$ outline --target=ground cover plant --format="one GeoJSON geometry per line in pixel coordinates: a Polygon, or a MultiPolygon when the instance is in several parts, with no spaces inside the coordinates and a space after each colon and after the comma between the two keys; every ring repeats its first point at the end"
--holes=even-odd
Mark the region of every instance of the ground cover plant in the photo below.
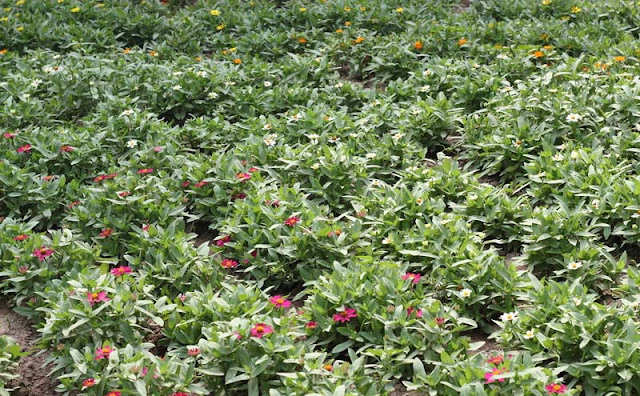
{"type": "Polygon", "coordinates": [[[10,336],[12,326],[0,324],[0,394],[129,395],[586,395],[640,395],[640,271],[637,266],[640,217],[640,10],[633,0],[482,0],[156,1],[0,0],[0,293],[16,314],[26,317],[37,332],[37,345],[18,345],[10,336]],[[40,351],[50,383],[30,390],[19,365],[40,351]]]}

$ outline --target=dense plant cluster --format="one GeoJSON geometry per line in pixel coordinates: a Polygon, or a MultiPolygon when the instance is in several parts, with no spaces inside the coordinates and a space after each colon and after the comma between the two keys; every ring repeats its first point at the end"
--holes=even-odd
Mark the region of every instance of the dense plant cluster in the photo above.
{"type": "MultiPolygon", "coordinates": [[[[58,391],[68,395],[382,395],[398,386],[427,395],[640,395],[640,274],[633,256],[640,237],[640,64],[640,11],[635,1],[533,0],[447,0],[145,1],[0,0],[0,291],[34,322],[50,355],[58,391]]],[[[0,336],[0,395],[20,352],[11,340],[0,336]]]]}

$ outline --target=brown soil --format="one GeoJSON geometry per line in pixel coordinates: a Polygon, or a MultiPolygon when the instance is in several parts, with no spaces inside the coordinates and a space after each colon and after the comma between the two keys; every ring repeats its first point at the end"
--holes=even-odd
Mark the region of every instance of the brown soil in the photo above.
{"type": "Polygon", "coordinates": [[[36,345],[39,337],[27,319],[14,312],[7,306],[5,301],[0,301],[0,335],[7,335],[13,338],[21,347],[22,351],[27,351],[32,352],[28,355],[22,357],[19,361],[19,365],[17,371],[19,377],[12,382],[9,386],[19,388],[11,393],[15,396],[47,396],[58,395],[54,390],[56,385],[48,375],[51,369],[51,366],[44,367],[44,363],[47,353],[37,354],[41,351],[36,345]]]}

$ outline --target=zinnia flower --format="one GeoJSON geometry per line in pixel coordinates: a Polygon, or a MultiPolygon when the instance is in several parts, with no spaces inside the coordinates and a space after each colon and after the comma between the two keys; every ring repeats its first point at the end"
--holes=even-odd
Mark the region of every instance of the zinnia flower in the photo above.
{"type": "Polygon", "coordinates": [[[193,187],[200,188],[208,184],[208,182],[206,181],[202,181],[197,183],[193,187]]]}
{"type": "Polygon", "coordinates": [[[582,116],[578,114],[574,113],[572,113],[568,115],[567,114],[566,121],[570,123],[575,123],[579,122],[582,118],[582,116]]]}
{"type": "Polygon", "coordinates": [[[61,152],[71,152],[75,149],[73,147],[66,145],[62,145],[60,149],[61,152]]]}
{"type": "MultiPolygon", "coordinates": [[[[491,372],[488,372],[484,374],[485,381],[488,385],[488,383],[492,383],[496,381],[493,377],[504,373],[505,372],[498,368],[493,368],[491,372]]],[[[498,382],[503,382],[506,380],[503,378],[499,379],[497,379],[498,382]]]]}
{"type": "Polygon", "coordinates": [[[27,239],[28,239],[29,236],[25,234],[21,234],[23,235],[20,235],[13,237],[13,240],[18,241],[23,241],[27,239]]]}
{"type": "Polygon", "coordinates": [[[30,153],[32,147],[29,143],[18,148],[17,151],[19,153],[30,153]]]}
{"type": "Polygon", "coordinates": [[[554,384],[545,385],[545,390],[550,394],[564,394],[567,390],[567,386],[563,384],[552,383],[554,384]]]}
{"type": "Polygon", "coordinates": [[[348,322],[353,318],[357,317],[356,309],[352,308],[348,308],[344,307],[343,311],[337,313],[333,315],[333,320],[336,322],[345,323],[343,322],[348,322]]]}
{"type": "Polygon", "coordinates": [[[271,333],[273,333],[273,328],[263,323],[257,323],[251,330],[251,335],[254,337],[261,338],[265,335],[271,333]]]}
{"type": "Polygon", "coordinates": [[[504,356],[502,355],[498,355],[492,357],[487,360],[487,363],[491,364],[498,365],[502,363],[504,359],[504,356]]]}
{"type": "Polygon", "coordinates": [[[32,254],[33,256],[38,258],[40,260],[38,261],[43,261],[54,253],[54,250],[47,248],[44,245],[40,248],[35,250],[32,254]]]}
{"type": "Polygon", "coordinates": [[[99,302],[107,302],[111,300],[107,297],[107,293],[103,291],[99,292],[87,292],[87,300],[91,306],[99,302]]]}
{"type": "Polygon", "coordinates": [[[416,309],[412,307],[408,307],[407,310],[407,316],[410,316],[415,312],[417,318],[422,318],[423,316],[423,310],[421,309],[416,309]]]}
{"type": "Polygon", "coordinates": [[[506,322],[507,321],[513,321],[517,320],[518,316],[517,312],[511,312],[507,313],[503,313],[500,317],[501,320],[506,322]]]}
{"type": "Polygon", "coordinates": [[[192,348],[188,348],[187,350],[187,354],[190,356],[196,356],[200,354],[200,349],[196,347],[192,348]]]}
{"type": "Polygon", "coordinates": [[[183,392],[176,392],[171,395],[172,396],[189,396],[189,393],[183,392]]]}
{"type": "Polygon", "coordinates": [[[300,218],[295,216],[292,216],[285,220],[284,224],[290,227],[292,227],[296,225],[300,220],[300,218]]]}
{"type": "Polygon", "coordinates": [[[291,302],[280,295],[277,295],[270,298],[269,301],[272,304],[276,307],[279,308],[284,307],[282,308],[287,308],[291,306],[291,302]]]}
{"type": "Polygon", "coordinates": [[[108,359],[110,354],[112,353],[114,349],[107,345],[104,346],[96,349],[95,355],[95,360],[108,359]]]}
{"type": "Polygon", "coordinates": [[[216,245],[219,247],[222,247],[227,243],[231,241],[231,236],[227,235],[216,241],[216,245]]]}
{"type": "Polygon", "coordinates": [[[238,262],[234,260],[228,259],[223,259],[220,264],[223,268],[227,268],[227,269],[236,267],[238,264],[238,262]]]}
{"type": "Polygon", "coordinates": [[[310,321],[305,324],[305,326],[306,328],[312,330],[316,328],[317,326],[317,322],[315,321],[310,321]]]}
{"type": "Polygon", "coordinates": [[[148,174],[153,172],[155,170],[152,168],[143,168],[145,169],[141,169],[136,173],[141,174],[148,174]]]}
{"type": "Polygon", "coordinates": [[[105,228],[100,232],[99,236],[105,238],[111,236],[114,230],[113,228],[105,228]]]}
{"type": "Polygon", "coordinates": [[[121,392],[119,391],[112,391],[108,392],[106,396],[121,396],[121,392]]]}
{"type": "Polygon", "coordinates": [[[84,387],[88,388],[93,387],[96,383],[96,382],[94,378],[91,378],[83,380],[82,385],[84,387]]]}
{"type": "Polygon", "coordinates": [[[118,266],[120,267],[113,268],[111,271],[112,274],[117,277],[122,276],[126,274],[130,274],[132,271],[130,266],[118,266]]]}
{"type": "Polygon", "coordinates": [[[419,283],[421,279],[421,275],[416,273],[406,273],[402,278],[403,280],[407,280],[411,279],[412,283],[415,284],[419,283]]]}
{"type": "Polygon", "coordinates": [[[250,173],[238,172],[236,175],[236,179],[238,179],[242,181],[243,182],[251,179],[251,175],[250,173]]]}

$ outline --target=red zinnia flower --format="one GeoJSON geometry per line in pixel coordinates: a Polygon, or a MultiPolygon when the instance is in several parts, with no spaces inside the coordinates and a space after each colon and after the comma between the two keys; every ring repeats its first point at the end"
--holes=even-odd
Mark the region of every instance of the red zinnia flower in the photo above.
{"type": "Polygon", "coordinates": [[[32,147],[29,143],[18,148],[17,151],[19,153],[30,153],[32,147]]]}
{"type": "Polygon", "coordinates": [[[244,199],[245,199],[247,195],[243,193],[239,193],[231,196],[231,200],[244,199]]]}
{"type": "Polygon", "coordinates": [[[52,180],[54,176],[46,175],[48,176],[43,176],[42,179],[44,181],[50,181],[52,180]]]}
{"type": "Polygon", "coordinates": [[[96,380],[93,378],[88,378],[90,379],[85,379],[82,384],[82,386],[87,388],[92,387],[96,384],[96,380]]]}
{"type": "Polygon", "coordinates": [[[342,322],[340,323],[348,322],[353,318],[357,317],[356,309],[352,308],[348,308],[344,307],[343,311],[337,313],[333,315],[333,320],[336,322],[342,322]]]}
{"type": "Polygon", "coordinates": [[[113,268],[111,271],[112,274],[117,277],[122,276],[126,274],[130,274],[132,271],[130,266],[118,266],[120,267],[113,268]]]}
{"type": "Polygon", "coordinates": [[[121,192],[117,194],[118,196],[123,198],[129,196],[131,193],[128,191],[125,191],[121,192]]]}
{"type": "Polygon", "coordinates": [[[285,220],[284,224],[291,227],[295,226],[299,221],[300,223],[300,218],[295,216],[292,216],[285,220]]]}
{"type": "Polygon", "coordinates": [[[261,338],[265,335],[271,333],[273,333],[273,328],[263,323],[257,323],[251,330],[251,335],[254,337],[261,338]]]}
{"type": "Polygon", "coordinates": [[[47,248],[44,245],[40,248],[35,250],[32,254],[33,256],[38,258],[40,260],[38,261],[43,261],[54,253],[54,250],[47,248]]]}
{"type": "Polygon", "coordinates": [[[269,300],[269,302],[275,306],[275,307],[280,308],[280,307],[287,308],[291,306],[291,302],[280,295],[272,296],[269,300]]]}
{"type": "Polygon", "coordinates": [[[255,167],[251,167],[248,171],[251,173],[259,172],[259,169],[255,167]]]}
{"type": "Polygon", "coordinates": [[[95,355],[95,360],[108,359],[110,354],[112,353],[114,349],[107,345],[104,346],[96,349],[95,355]]]}
{"type": "Polygon", "coordinates": [[[80,201],[74,201],[67,205],[68,208],[74,208],[72,207],[76,206],[80,204],[80,201]]]}
{"type": "Polygon", "coordinates": [[[66,145],[63,145],[60,149],[61,152],[70,152],[74,150],[74,148],[70,146],[66,145]]]}
{"type": "Polygon", "coordinates": [[[317,322],[314,321],[310,321],[305,324],[305,328],[313,330],[314,329],[317,327],[317,322]]]}
{"type": "Polygon", "coordinates": [[[236,174],[236,179],[238,179],[242,181],[243,182],[248,180],[251,179],[251,174],[249,173],[240,172],[236,174]]]}
{"type": "Polygon", "coordinates": [[[200,352],[199,348],[195,347],[193,348],[188,348],[187,351],[188,355],[191,356],[196,356],[200,354],[200,352]]]}
{"type": "Polygon", "coordinates": [[[187,187],[192,183],[189,181],[185,181],[183,182],[182,182],[181,186],[183,187],[187,187]]]}
{"type": "Polygon", "coordinates": [[[20,235],[13,237],[13,240],[18,241],[23,241],[27,239],[28,239],[29,236],[25,234],[21,234],[23,235],[20,235]]]}
{"type": "Polygon", "coordinates": [[[567,386],[563,384],[558,384],[554,383],[545,386],[545,390],[550,394],[564,394],[567,390],[567,386]]]}
{"type": "Polygon", "coordinates": [[[141,174],[148,174],[153,172],[155,170],[152,168],[143,168],[145,169],[141,169],[136,173],[141,174]]]}
{"type": "Polygon", "coordinates": [[[236,267],[238,264],[238,262],[234,260],[228,259],[223,259],[220,264],[223,268],[227,268],[227,269],[236,267]]]}
{"type": "Polygon", "coordinates": [[[231,237],[227,235],[222,238],[217,240],[216,243],[216,244],[218,247],[222,247],[227,243],[231,241],[231,237]]]}
{"type": "Polygon", "coordinates": [[[22,266],[18,268],[18,272],[22,274],[26,274],[24,273],[28,272],[28,267],[26,266],[22,266]]]}
{"type": "Polygon", "coordinates": [[[144,231],[148,231],[150,227],[150,225],[149,224],[146,224],[142,225],[141,229],[144,231]]]}
{"type": "Polygon", "coordinates": [[[112,391],[108,392],[106,396],[121,396],[121,392],[119,391],[112,391]]]}
{"type": "MultiPolygon", "coordinates": [[[[502,370],[498,368],[493,368],[491,372],[488,372],[484,374],[485,382],[488,383],[492,383],[496,381],[496,380],[491,377],[506,373],[502,370]]],[[[497,381],[502,382],[506,380],[503,378],[500,379],[497,379],[497,381]]]]}
{"type": "Polygon", "coordinates": [[[436,323],[438,326],[442,326],[445,322],[445,318],[443,317],[436,317],[435,319],[436,323]]]}
{"type": "Polygon", "coordinates": [[[498,355],[493,357],[492,357],[487,360],[487,363],[491,364],[498,365],[502,363],[504,359],[503,355],[498,355]]]}
{"type": "Polygon", "coordinates": [[[326,370],[330,372],[334,371],[333,370],[333,366],[330,364],[326,364],[322,367],[326,370]]]}
{"type": "Polygon", "coordinates": [[[107,297],[107,293],[103,291],[99,292],[87,292],[87,300],[91,306],[99,302],[107,302],[111,300],[107,297]]]}
{"type": "Polygon", "coordinates": [[[416,284],[420,282],[421,276],[420,274],[414,273],[406,273],[402,278],[404,280],[412,279],[412,283],[416,284]]]}
{"type": "Polygon", "coordinates": [[[113,228],[106,228],[102,230],[99,235],[101,237],[106,237],[104,238],[111,236],[114,230],[113,228]]]}
{"type": "Polygon", "coordinates": [[[200,188],[208,184],[208,182],[206,181],[201,181],[197,183],[193,187],[200,188]]]}

